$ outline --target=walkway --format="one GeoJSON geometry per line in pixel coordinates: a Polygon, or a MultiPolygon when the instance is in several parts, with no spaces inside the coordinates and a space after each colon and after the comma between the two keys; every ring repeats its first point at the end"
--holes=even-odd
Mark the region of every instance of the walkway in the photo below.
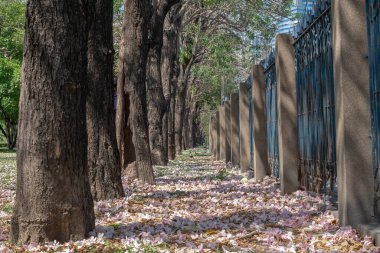
{"type": "MultiPolygon", "coordinates": [[[[372,252],[376,250],[368,240],[361,240],[351,228],[339,228],[336,221],[329,211],[332,207],[328,199],[317,195],[298,192],[289,196],[280,196],[277,183],[268,177],[261,185],[242,177],[235,168],[225,169],[225,165],[219,162],[212,162],[205,150],[199,149],[186,152],[178,161],[171,162],[170,166],[156,168],[157,186],[148,186],[140,185],[135,182],[129,185],[126,199],[103,202],[96,204],[97,227],[94,238],[79,242],[62,245],[52,244],[43,249],[51,248],[61,252],[70,252],[69,249],[84,252],[94,251],[115,252],[280,252],[311,252],[317,251],[372,252]]],[[[43,248],[32,245],[24,248],[40,252],[43,248]]],[[[0,219],[7,220],[10,216],[0,210],[0,219]]],[[[5,247],[0,245],[0,252],[6,252],[5,247]]]]}

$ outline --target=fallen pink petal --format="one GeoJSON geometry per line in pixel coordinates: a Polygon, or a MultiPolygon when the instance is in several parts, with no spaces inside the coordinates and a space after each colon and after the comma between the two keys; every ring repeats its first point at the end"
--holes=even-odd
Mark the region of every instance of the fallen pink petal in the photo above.
{"type": "MultiPolygon", "coordinates": [[[[268,177],[260,184],[251,179],[245,180],[237,168],[228,169],[226,177],[218,178],[218,171],[226,166],[224,163],[212,161],[211,157],[203,155],[207,152],[202,149],[190,150],[195,159],[189,159],[186,153],[177,160],[170,162],[169,166],[156,167],[157,183],[153,185],[145,185],[136,181],[130,182],[124,177],[124,186],[127,193],[126,198],[95,202],[96,226],[89,239],[62,244],[56,242],[18,246],[6,242],[9,233],[11,213],[0,212],[0,252],[87,252],[102,251],[113,252],[118,250],[122,252],[159,252],[338,252],[375,252],[380,250],[374,246],[371,239],[360,237],[356,231],[349,227],[339,227],[338,222],[333,215],[333,206],[328,196],[298,191],[290,195],[281,195],[276,179],[268,177]]],[[[1,207],[13,204],[14,188],[9,185],[0,190],[1,207]]]]}

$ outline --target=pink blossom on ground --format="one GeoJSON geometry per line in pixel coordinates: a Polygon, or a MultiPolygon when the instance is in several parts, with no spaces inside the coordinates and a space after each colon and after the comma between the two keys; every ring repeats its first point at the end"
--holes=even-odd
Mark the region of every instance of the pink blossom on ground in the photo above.
{"type": "MultiPolygon", "coordinates": [[[[169,166],[155,168],[157,179],[157,185],[143,185],[135,181],[130,183],[124,178],[125,187],[127,194],[125,198],[95,203],[96,221],[96,229],[91,233],[92,237],[86,240],[63,244],[53,243],[42,245],[31,244],[20,248],[7,243],[0,244],[0,253],[9,249],[16,251],[24,249],[30,252],[41,252],[51,250],[56,252],[97,251],[113,252],[117,249],[128,252],[142,252],[151,250],[151,252],[253,252],[374,252],[379,249],[374,246],[369,238],[360,238],[354,229],[347,227],[339,229],[337,221],[331,213],[333,205],[327,196],[299,191],[291,195],[281,196],[276,179],[267,177],[261,184],[242,176],[237,168],[227,169],[224,163],[212,161],[201,148],[190,151],[194,157],[190,160],[188,155],[181,156],[179,160],[171,162],[169,166]]],[[[3,230],[7,238],[10,215],[0,214],[0,220],[5,220],[0,231],[0,241],[3,230]]],[[[4,195],[0,188],[0,202],[4,197],[6,202],[11,202],[14,194],[12,190],[4,195]]]]}

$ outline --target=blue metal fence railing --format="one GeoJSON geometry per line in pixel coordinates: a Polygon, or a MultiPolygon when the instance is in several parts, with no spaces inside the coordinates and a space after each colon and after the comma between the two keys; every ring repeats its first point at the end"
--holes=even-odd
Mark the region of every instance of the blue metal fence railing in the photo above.
{"type": "Polygon", "coordinates": [[[336,188],[336,174],[335,127],[334,86],[332,46],[331,11],[331,0],[324,0],[319,2],[314,6],[314,10],[304,17],[302,22],[298,25],[296,33],[297,37],[294,42],[297,90],[297,124],[299,152],[299,179],[302,189],[327,193],[335,192],[336,188]]]}
{"type": "Polygon", "coordinates": [[[380,29],[379,8],[380,0],[366,0],[367,10],[368,32],[369,40],[369,56],[370,78],[371,113],[372,150],[373,156],[373,173],[375,181],[375,192],[374,209],[376,214],[379,213],[380,187],[380,171],[379,173],[380,165],[380,75],[380,29]]]}
{"type": "Polygon", "coordinates": [[[267,58],[262,62],[264,69],[266,88],[266,103],[267,133],[268,153],[269,165],[273,176],[277,178],[280,176],[279,169],[279,161],[278,138],[278,128],[277,105],[276,75],[275,56],[275,52],[271,52],[267,58]]]}

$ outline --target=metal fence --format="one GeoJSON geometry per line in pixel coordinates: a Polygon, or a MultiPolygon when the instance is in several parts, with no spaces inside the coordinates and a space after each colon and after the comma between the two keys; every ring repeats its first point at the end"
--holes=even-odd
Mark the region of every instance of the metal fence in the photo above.
{"type": "Polygon", "coordinates": [[[380,36],[380,31],[379,8],[380,0],[367,0],[367,14],[369,42],[369,55],[370,79],[371,112],[371,123],[372,139],[373,161],[373,173],[375,180],[375,213],[378,213],[380,196],[380,180],[379,176],[380,160],[380,75],[380,36]]]}
{"type": "Polygon", "coordinates": [[[277,105],[276,75],[275,56],[275,52],[271,52],[267,58],[262,62],[264,69],[266,88],[266,103],[267,133],[268,153],[269,165],[273,176],[279,178],[279,160],[278,137],[278,128],[277,105]]]}
{"type": "Polygon", "coordinates": [[[295,32],[296,36],[294,44],[295,54],[296,77],[297,89],[297,124],[299,152],[299,178],[301,187],[307,190],[326,193],[335,191],[336,187],[336,174],[335,126],[334,87],[332,41],[331,12],[331,0],[324,0],[317,3],[314,7],[313,11],[309,12],[298,25],[295,32]]]}

